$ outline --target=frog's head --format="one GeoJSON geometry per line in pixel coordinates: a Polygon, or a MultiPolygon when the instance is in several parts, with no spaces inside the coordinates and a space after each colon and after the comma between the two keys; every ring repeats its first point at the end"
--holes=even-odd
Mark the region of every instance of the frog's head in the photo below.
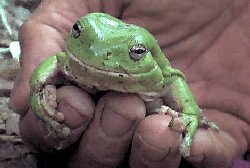
{"type": "MultiPolygon", "coordinates": [[[[74,25],[68,37],[66,44],[67,49],[66,50],[69,56],[76,61],[78,61],[80,67],[87,66],[84,68],[97,73],[101,73],[102,75],[106,75],[106,78],[113,76],[112,80],[119,81],[118,83],[122,83],[126,82],[136,87],[131,90],[141,90],[142,87],[150,89],[150,88],[154,88],[161,83],[163,83],[164,77],[162,73],[164,67],[168,66],[168,62],[157,43],[155,39],[148,31],[141,27],[125,23],[107,14],[101,13],[91,13],[78,20],[74,25]]],[[[73,69],[76,69],[76,65],[74,65],[73,69]]]]}

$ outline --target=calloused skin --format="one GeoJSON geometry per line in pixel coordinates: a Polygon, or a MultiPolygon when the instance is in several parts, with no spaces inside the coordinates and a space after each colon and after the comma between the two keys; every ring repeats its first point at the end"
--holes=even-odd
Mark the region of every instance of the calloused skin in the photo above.
{"type": "Polygon", "coordinates": [[[14,110],[22,115],[20,123],[20,130],[24,140],[37,149],[46,151],[60,144],[62,148],[66,148],[80,139],[80,144],[75,156],[69,164],[73,167],[115,167],[120,164],[132,141],[132,148],[128,161],[131,167],[140,167],[154,168],[169,167],[173,168],[179,166],[181,157],[178,151],[181,135],[169,129],[168,124],[171,120],[170,116],[153,115],[145,117],[145,107],[143,101],[136,95],[111,92],[105,94],[96,104],[85,91],[72,86],[61,87],[57,91],[58,110],[65,115],[65,123],[73,129],[70,137],[62,142],[49,136],[42,124],[30,109],[28,104],[29,94],[29,79],[34,68],[45,58],[63,50],[66,37],[74,22],[81,16],[91,12],[103,12],[108,13],[123,20],[146,28],[154,35],[173,66],[183,71],[197,101],[205,116],[210,120],[216,121],[221,128],[221,132],[215,132],[208,129],[199,129],[195,136],[189,160],[193,165],[204,167],[231,167],[232,162],[236,155],[243,155],[250,146],[250,82],[249,78],[250,66],[249,51],[250,45],[250,2],[245,0],[235,1],[231,0],[211,1],[184,1],[180,2],[172,0],[107,0],[45,0],[34,13],[30,19],[21,27],[20,33],[21,49],[21,68],[11,95],[10,105],[14,110]]]}

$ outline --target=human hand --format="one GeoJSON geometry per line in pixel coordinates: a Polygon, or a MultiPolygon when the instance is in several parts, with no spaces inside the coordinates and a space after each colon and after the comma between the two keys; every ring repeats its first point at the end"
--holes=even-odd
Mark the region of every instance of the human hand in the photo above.
{"type": "MultiPolygon", "coordinates": [[[[12,92],[11,103],[14,109],[23,115],[20,125],[21,132],[24,139],[32,145],[44,150],[52,148],[59,144],[60,140],[47,137],[47,133],[43,126],[30,110],[28,105],[29,89],[28,81],[33,70],[44,58],[57,52],[63,50],[66,36],[75,21],[81,16],[89,12],[100,11],[109,13],[126,21],[146,28],[155,35],[173,66],[183,70],[197,100],[205,115],[211,120],[218,122],[222,131],[215,133],[209,130],[198,130],[193,143],[190,161],[195,165],[200,165],[204,167],[229,167],[235,155],[244,153],[250,141],[249,132],[250,117],[248,112],[249,102],[249,82],[246,75],[249,69],[247,55],[247,36],[249,29],[247,22],[249,15],[246,4],[240,2],[236,3],[224,2],[200,2],[196,4],[190,2],[180,3],[173,1],[135,1],[127,2],[105,1],[101,3],[78,0],[67,1],[47,0],[39,8],[21,30],[21,41],[22,53],[20,73],[12,92]]],[[[180,160],[178,149],[179,142],[181,135],[168,129],[169,117],[156,115],[145,118],[145,108],[141,99],[135,95],[110,93],[102,97],[96,106],[86,92],[73,87],[63,87],[57,91],[59,110],[65,114],[65,122],[73,129],[71,137],[63,142],[63,146],[67,147],[81,138],[79,149],[78,160],[71,163],[92,167],[114,167],[120,163],[131,142],[133,143],[130,158],[130,167],[178,167],[180,160]]]]}

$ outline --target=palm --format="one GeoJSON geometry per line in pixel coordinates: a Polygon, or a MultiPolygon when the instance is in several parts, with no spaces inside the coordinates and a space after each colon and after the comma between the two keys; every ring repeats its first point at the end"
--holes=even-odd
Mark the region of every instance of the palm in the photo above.
{"type": "Polygon", "coordinates": [[[229,14],[224,14],[219,11],[214,11],[208,14],[202,16],[202,10],[199,18],[192,22],[187,19],[185,23],[182,18],[185,17],[186,13],[175,18],[168,15],[171,11],[167,12],[164,15],[151,15],[141,16],[137,19],[132,13],[127,13],[123,19],[129,22],[138,24],[145,27],[155,35],[168,58],[173,66],[183,70],[186,75],[188,83],[193,91],[196,98],[205,115],[213,120],[217,121],[222,129],[228,132],[235,137],[242,137],[240,144],[243,149],[248,147],[242,142],[247,141],[247,132],[250,128],[250,114],[248,110],[250,107],[249,101],[250,95],[248,75],[250,71],[248,55],[246,49],[249,48],[249,40],[245,35],[247,27],[242,23],[247,22],[246,13],[242,14],[244,17],[231,20],[229,14]],[[237,124],[237,129],[233,127],[231,123],[237,124]],[[243,130],[240,134],[239,129],[243,130]]]}

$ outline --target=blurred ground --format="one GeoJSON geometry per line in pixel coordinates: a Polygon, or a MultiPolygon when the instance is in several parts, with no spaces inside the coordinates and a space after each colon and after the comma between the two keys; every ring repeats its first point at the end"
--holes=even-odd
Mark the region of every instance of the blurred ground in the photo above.
{"type": "Polygon", "coordinates": [[[37,160],[34,153],[31,152],[26,146],[19,135],[18,125],[19,115],[13,113],[13,111],[8,108],[8,103],[11,90],[13,86],[13,81],[19,69],[19,62],[15,59],[13,59],[11,55],[8,51],[8,49],[10,42],[18,40],[18,29],[22,24],[30,15],[30,14],[36,7],[39,4],[40,0],[1,0],[0,3],[0,168],[37,168],[37,160]]]}

